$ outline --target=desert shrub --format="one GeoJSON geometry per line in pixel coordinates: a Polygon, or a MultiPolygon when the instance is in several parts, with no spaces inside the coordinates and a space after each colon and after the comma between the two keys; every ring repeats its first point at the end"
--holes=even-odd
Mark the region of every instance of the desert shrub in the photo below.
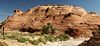
{"type": "Polygon", "coordinates": [[[8,44],[4,42],[0,42],[0,46],[8,46],[8,44]]]}
{"type": "Polygon", "coordinates": [[[39,40],[39,42],[41,42],[45,44],[46,44],[47,40],[43,37],[41,37],[37,40],[39,40]]]}
{"type": "Polygon", "coordinates": [[[28,42],[34,45],[38,45],[40,43],[39,40],[32,40],[34,41],[31,40],[28,42]]]}
{"type": "Polygon", "coordinates": [[[48,22],[46,26],[45,24],[42,28],[43,35],[44,34],[50,34],[48,33],[54,34],[55,30],[55,28],[49,23],[48,22]]]}
{"type": "Polygon", "coordinates": [[[9,36],[4,37],[6,38],[13,39],[16,39],[17,36],[13,35],[9,36]]]}
{"type": "Polygon", "coordinates": [[[20,37],[22,38],[17,38],[17,41],[23,43],[27,42],[28,40],[29,42],[29,38],[20,37]]]}
{"type": "Polygon", "coordinates": [[[52,35],[46,34],[45,33],[44,37],[46,40],[52,42],[57,41],[57,38],[52,35]]]}
{"type": "Polygon", "coordinates": [[[11,39],[15,40],[16,39],[19,37],[21,37],[21,35],[17,32],[5,32],[5,39],[11,39]]]}
{"type": "Polygon", "coordinates": [[[51,28],[47,25],[44,25],[42,29],[42,31],[44,34],[48,34],[49,32],[49,28],[51,28]]]}
{"type": "Polygon", "coordinates": [[[63,34],[58,36],[57,35],[57,39],[59,39],[61,41],[65,41],[69,39],[69,35],[65,34],[63,34]]]}

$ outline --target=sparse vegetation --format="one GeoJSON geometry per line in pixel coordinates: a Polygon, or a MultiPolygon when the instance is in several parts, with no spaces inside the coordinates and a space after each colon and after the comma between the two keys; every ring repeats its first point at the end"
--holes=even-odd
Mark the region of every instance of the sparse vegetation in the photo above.
{"type": "Polygon", "coordinates": [[[29,38],[20,37],[22,38],[17,38],[17,41],[23,43],[27,42],[28,40],[29,42],[29,38]]]}
{"type": "Polygon", "coordinates": [[[5,39],[11,39],[16,40],[18,38],[22,37],[20,33],[16,32],[5,32],[4,36],[5,34],[5,39]]]}
{"type": "MultiPolygon", "coordinates": [[[[46,42],[50,41],[49,42],[64,41],[64,40],[67,40],[69,38],[68,35],[64,34],[64,35],[59,35],[59,36],[52,35],[54,31],[55,32],[55,28],[52,27],[53,26],[48,24],[49,26],[46,26],[45,28],[43,28],[44,31],[43,31],[43,34],[40,35],[38,35],[40,37],[37,40],[34,39],[35,36],[38,36],[33,33],[29,33],[24,35],[17,31],[14,31],[14,32],[13,31],[10,31],[10,32],[6,32],[4,34],[5,35],[5,39],[17,40],[18,42],[25,43],[26,42],[33,44],[33,45],[38,45],[40,43],[46,44],[46,42]],[[32,39],[29,38],[32,38],[32,39]],[[27,37],[27,36],[29,36],[27,37]],[[51,34],[50,34],[51,33],[51,34]],[[33,40],[32,40],[33,39],[33,40]]],[[[0,31],[0,34],[2,34],[2,31],[0,31]]],[[[3,38],[0,36],[0,38],[3,38]]]]}
{"type": "Polygon", "coordinates": [[[63,34],[56,37],[61,41],[65,41],[69,39],[69,35],[65,34],[63,34]]]}
{"type": "Polygon", "coordinates": [[[40,43],[39,40],[35,40],[31,41],[31,40],[28,42],[34,45],[38,45],[40,43]]]}
{"type": "Polygon", "coordinates": [[[44,36],[46,40],[52,42],[57,41],[56,37],[52,35],[45,34],[44,36]]]}
{"type": "Polygon", "coordinates": [[[15,35],[10,35],[12,36],[8,36],[4,38],[14,39],[15,41],[16,37],[15,35]]]}
{"type": "Polygon", "coordinates": [[[46,44],[47,40],[43,37],[41,37],[37,40],[39,40],[39,42],[41,42],[45,44],[46,44]]]}

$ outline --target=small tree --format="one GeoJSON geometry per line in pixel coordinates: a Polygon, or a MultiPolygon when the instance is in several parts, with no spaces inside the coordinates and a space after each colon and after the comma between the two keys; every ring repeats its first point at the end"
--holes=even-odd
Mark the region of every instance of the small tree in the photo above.
{"type": "Polygon", "coordinates": [[[2,33],[3,39],[5,39],[4,32],[4,27],[2,27],[2,33]]]}
{"type": "Polygon", "coordinates": [[[42,32],[45,34],[52,33],[53,34],[55,30],[51,24],[49,23],[46,24],[48,25],[44,25],[42,29],[42,32]]]}

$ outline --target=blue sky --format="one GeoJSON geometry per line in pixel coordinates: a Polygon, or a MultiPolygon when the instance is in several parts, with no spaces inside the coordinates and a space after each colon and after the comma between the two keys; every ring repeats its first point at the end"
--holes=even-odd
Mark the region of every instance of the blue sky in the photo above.
{"type": "Polygon", "coordinates": [[[69,5],[73,5],[80,6],[84,8],[88,11],[98,12],[96,13],[99,14],[100,14],[100,0],[0,0],[0,21],[2,21],[7,17],[11,15],[12,15],[14,9],[19,9],[25,11],[32,7],[40,5],[49,4],[60,4],[69,5]]]}

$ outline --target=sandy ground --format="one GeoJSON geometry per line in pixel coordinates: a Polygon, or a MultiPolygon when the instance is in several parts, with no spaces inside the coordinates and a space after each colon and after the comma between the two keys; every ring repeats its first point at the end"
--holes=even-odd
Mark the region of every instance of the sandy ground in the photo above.
{"type": "Polygon", "coordinates": [[[72,38],[66,41],[53,42],[51,43],[52,42],[47,42],[47,44],[43,44],[41,43],[38,45],[33,45],[29,43],[22,43],[18,42],[15,40],[0,40],[0,41],[5,42],[10,46],[77,46],[83,42],[83,41],[91,39],[89,38],[82,38],[72,39],[72,38]]]}

